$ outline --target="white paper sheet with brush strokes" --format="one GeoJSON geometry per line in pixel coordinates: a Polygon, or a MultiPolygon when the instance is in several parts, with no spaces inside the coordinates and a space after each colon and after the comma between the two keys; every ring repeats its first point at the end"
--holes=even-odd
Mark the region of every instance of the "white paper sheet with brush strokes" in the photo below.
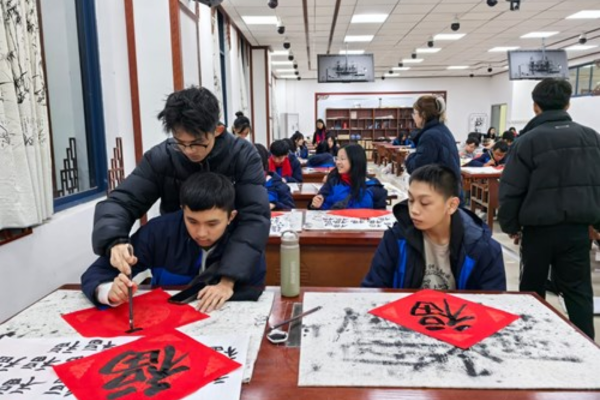
{"type": "MultiPolygon", "coordinates": [[[[178,328],[182,332],[190,336],[223,336],[235,334],[240,331],[250,336],[248,348],[247,361],[244,372],[243,382],[250,382],[255,362],[259,351],[267,320],[271,310],[274,296],[274,292],[264,292],[257,302],[227,302],[222,309],[211,313],[209,318],[178,328]]],[[[12,338],[34,338],[67,337],[79,336],[77,332],[59,316],[63,314],[91,307],[90,303],[81,292],[72,290],[59,290],[52,293],[0,326],[0,336],[10,334],[12,338]]],[[[138,294],[145,293],[141,290],[138,294]]],[[[177,293],[170,290],[171,294],[177,293]]]]}
{"type": "Polygon", "coordinates": [[[307,309],[323,305],[322,310],[305,318],[303,322],[299,376],[299,386],[336,386],[462,388],[485,389],[600,389],[600,349],[532,296],[526,295],[488,295],[460,294],[459,297],[520,315],[520,319],[466,351],[369,314],[369,310],[406,296],[406,294],[380,293],[306,293],[302,308],[307,309]]]}
{"type": "Polygon", "coordinates": [[[360,231],[384,231],[393,226],[396,220],[392,213],[380,217],[366,218],[356,218],[331,215],[324,211],[309,211],[305,213],[304,229],[309,230],[360,231]]]}

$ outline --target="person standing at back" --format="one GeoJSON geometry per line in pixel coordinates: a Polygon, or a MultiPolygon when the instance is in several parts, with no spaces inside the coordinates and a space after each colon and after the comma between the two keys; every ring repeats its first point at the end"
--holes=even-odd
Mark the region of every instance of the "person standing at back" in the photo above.
{"type": "Polygon", "coordinates": [[[460,158],[455,139],[453,135],[444,123],[446,106],[445,102],[443,98],[430,95],[424,95],[419,98],[413,106],[413,118],[416,125],[420,130],[414,139],[416,151],[407,157],[405,163],[407,171],[410,174],[420,167],[431,164],[438,164],[450,168],[456,175],[458,182],[461,182],[460,163],[460,158]]]}
{"type": "Polygon", "coordinates": [[[502,230],[508,234],[518,243],[522,233],[520,291],[534,291],[544,298],[546,278],[551,264],[555,283],[564,300],[571,322],[590,337],[594,338],[593,313],[593,293],[591,279],[588,229],[591,224],[600,228],[600,135],[592,129],[573,122],[567,111],[569,107],[572,88],[569,82],[561,79],[547,78],[538,83],[532,93],[535,116],[525,127],[514,144],[500,181],[499,196],[500,207],[498,217],[502,230]]]}
{"type": "Polygon", "coordinates": [[[312,144],[315,146],[319,145],[322,142],[326,140],[327,134],[328,133],[326,127],[325,128],[325,123],[322,119],[318,119],[316,122],[316,129],[313,135],[312,144]]]}

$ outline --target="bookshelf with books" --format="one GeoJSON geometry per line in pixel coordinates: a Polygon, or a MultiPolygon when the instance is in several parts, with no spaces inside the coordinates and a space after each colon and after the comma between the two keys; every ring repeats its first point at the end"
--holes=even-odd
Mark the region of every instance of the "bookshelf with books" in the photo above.
{"type": "Polygon", "coordinates": [[[386,139],[390,141],[397,137],[401,130],[405,130],[411,131],[415,129],[414,122],[412,118],[412,107],[391,107],[389,108],[330,108],[326,109],[326,126],[328,131],[336,134],[338,142],[342,145],[352,142],[361,144],[368,151],[372,151],[372,142],[375,140],[381,140],[386,139]]]}

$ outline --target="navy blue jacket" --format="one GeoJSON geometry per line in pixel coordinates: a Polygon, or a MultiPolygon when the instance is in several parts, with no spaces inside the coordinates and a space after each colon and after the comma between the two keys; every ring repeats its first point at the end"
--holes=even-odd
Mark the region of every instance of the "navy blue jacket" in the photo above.
{"type": "Polygon", "coordinates": [[[269,180],[267,180],[265,185],[267,189],[269,197],[269,203],[274,204],[275,206],[275,210],[290,210],[296,207],[289,186],[284,182],[278,174],[273,172],[269,172],[268,175],[272,178],[269,180]]]}
{"type": "Polygon", "coordinates": [[[392,145],[397,146],[410,146],[410,148],[414,148],[415,146],[414,142],[410,139],[400,140],[402,139],[396,138],[395,138],[392,143],[392,145]]]}
{"type": "Polygon", "coordinates": [[[319,191],[319,194],[323,196],[325,200],[320,210],[325,210],[345,208],[346,209],[386,209],[387,191],[377,179],[368,179],[366,182],[366,189],[362,191],[362,195],[359,200],[351,199],[346,203],[345,201],[350,194],[351,189],[349,185],[341,181],[338,174],[329,176],[326,182],[319,191]]]}
{"type": "Polygon", "coordinates": [[[328,153],[322,153],[320,154],[316,154],[309,157],[307,161],[307,167],[335,167],[335,163],[334,159],[332,155],[328,153]]]}
{"type": "Polygon", "coordinates": [[[455,139],[449,129],[442,123],[437,120],[433,120],[426,123],[422,130],[418,133],[414,139],[416,147],[416,151],[408,156],[405,162],[406,170],[410,174],[419,167],[431,164],[440,164],[450,168],[456,175],[458,180],[461,181],[460,164],[460,158],[455,139]]]}
{"type": "Polygon", "coordinates": [[[309,154],[308,149],[305,144],[302,146],[297,148],[295,154],[296,157],[304,159],[307,159],[309,154]]]}
{"type": "Polygon", "coordinates": [[[302,172],[302,167],[300,162],[293,153],[289,153],[288,156],[290,163],[292,171],[292,176],[283,177],[282,172],[282,167],[276,167],[276,173],[281,177],[285,178],[287,182],[294,183],[299,183],[303,181],[302,172]]]}
{"type": "MultiPolygon", "coordinates": [[[[492,155],[493,153],[491,149],[487,149],[483,152],[484,153],[476,158],[475,158],[465,165],[467,167],[482,167],[494,157],[492,155]]],[[[495,161],[495,166],[504,165],[507,157],[507,155],[505,155],[505,157],[501,160],[499,162],[495,161]]]]}
{"type": "MultiPolygon", "coordinates": [[[[152,272],[152,284],[161,286],[189,284],[199,273],[202,262],[202,250],[190,236],[186,228],[182,210],[155,218],[139,229],[130,239],[139,262],[132,268],[133,276],[149,268],[152,272]]],[[[252,271],[248,271],[244,268],[239,268],[234,274],[229,268],[226,274],[221,275],[220,263],[225,251],[235,224],[234,220],[217,243],[205,263],[206,271],[212,271],[209,284],[216,284],[223,275],[236,281],[234,292],[245,286],[264,286],[266,267],[264,249],[252,271]]],[[[109,257],[101,256],[89,267],[81,277],[82,291],[97,306],[101,305],[96,299],[95,293],[96,289],[101,283],[112,282],[119,273],[117,269],[111,266],[109,257]]]]}
{"type": "MultiPolygon", "coordinates": [[[[491,233],[488,228],[476,215],[465,209],[460,208],[452,215],[451,226],[450,253],[451,267],[458,290],[506,290],[506,279],[501,246],[491,238],[491,233]]],[[[397,222],[390,230],[386,231],[372,261],[370,270],[361,285],[365,287],[390,288],[405,288],[416,289],[421,287],[425,271],[425,258],[422,232],[415,228],[409,215],[407,200],[394,206],[394,212],[397,222]]]]}

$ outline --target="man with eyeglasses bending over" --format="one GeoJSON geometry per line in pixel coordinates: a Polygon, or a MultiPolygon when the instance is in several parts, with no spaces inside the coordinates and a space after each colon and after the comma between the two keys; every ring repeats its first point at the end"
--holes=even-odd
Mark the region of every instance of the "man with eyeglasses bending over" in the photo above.
{"type": "Polygon", "coordinates": [[[126,275],[131,274],[131,266],[136,263],[135,250],[130,254],[129,233],[135,221],[143,216],[156,201],[160,199],[160,213],[164,214],[180,210],[179,187],[188,177],[197,172],[215,172],[227,176],[235,186],[235,209],[239,212],[221,262],[219,274],[222,278],[219,283],[211,287],[211,298],[219,299],[230,295],[234,284],[250,279],[259,260],[263,256],[269,232],[270,214],[267,192],[264,187],[265,179],[260,156],[251,143],[229,133],[218,122],[220,110],[217,98],[206,88],[191,87],[168,95],[164,109],[158,115],[166,132],[173,136],[149,150],[131,174],[96,207],[92,237],[93,249],[96,254],[109,256],[111,265],[126,275]]]}

